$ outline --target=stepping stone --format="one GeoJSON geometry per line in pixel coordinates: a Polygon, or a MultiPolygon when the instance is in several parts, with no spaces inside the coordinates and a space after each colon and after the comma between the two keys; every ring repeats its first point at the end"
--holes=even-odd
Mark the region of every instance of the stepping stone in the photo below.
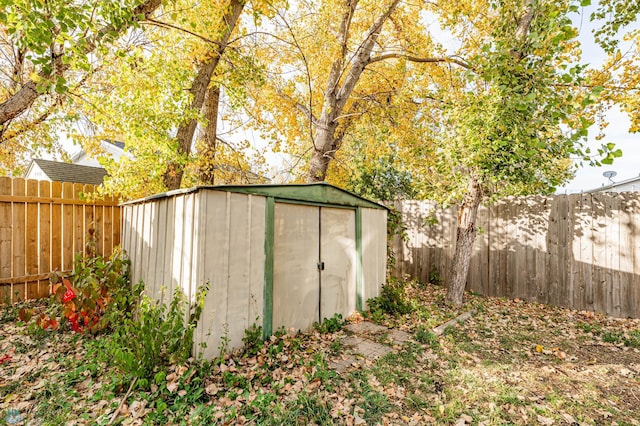
{"type": "Polygon", "coordinates": [[[412,340],[412,336],[409,334],[403,331],[394,329],[390,329],[388,333],[388,336],[392,339],[394,344],[402,345],[403,344],[411,340],[412,340]]]}
{"type": "Polygon", "coordinates": [[[383,326],[377,325],[367,321],[363,321],[358,323],[352,323],[345,326],[345,329],[355,334],[378,333],[384,332],[388,332],[390,330],[383,326]]]}
{"type": "MultiPolygon", "coordinates": [[[[363,358],[370,361],[377,359],[393,351],[393,348],[355,336],[350,336],[343,339],[342,343],[358,354],[363,358]]],[[[331,360],[328,364],[330,368],[333,368],[337,373],[342,373],[351,367],[360,363],[361,358],[360,358],[353,354],[347,354],[338,359],[331,360]]]]}
{"type": "Polygon", "coordinates": [[[380,344],[369,340],[363,339],[357,339],[359,340],[355,346],[354,345],[354,350],[362,355],[369,360],[373,360],[381,357],[393,351],[391,347],[380,344]]]}
{"type": "Polygon", "coordinates": [[[408,333],[399,330],[391,329],[365,321],[362,322],[349,324],[344,328],[353,334],[342,339],[342,344],[347,347],[349,352],[355,352],[345,354],[338,358],[330,360],[328,365],[338,373],[342,373],[352,366],[360,364],[363,358],[367,360],[372,361],[382,357],[394,351],[392,347],[378,343],[361,336],[362,335],[381,334],[385,334],[392,340],[394,344],[402,344],[412,339],[408,333]]]}

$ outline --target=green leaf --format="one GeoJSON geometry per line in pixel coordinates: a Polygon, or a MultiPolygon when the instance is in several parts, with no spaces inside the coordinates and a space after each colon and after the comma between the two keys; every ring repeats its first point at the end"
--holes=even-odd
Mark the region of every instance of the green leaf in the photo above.
{"type": "Polygon", "coordinates": [[[586,7],[591,5],[591,0],[581,0],[580,6],[581,5],[582,7],[586,7]]]}

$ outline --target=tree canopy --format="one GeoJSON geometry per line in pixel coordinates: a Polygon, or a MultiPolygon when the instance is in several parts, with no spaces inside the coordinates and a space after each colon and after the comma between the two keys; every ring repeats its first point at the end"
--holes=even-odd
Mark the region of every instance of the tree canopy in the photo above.
{"type": "Polygon", "coordinates": [[[26,158],[48,151],[60,151],[58,135],[61,129],[74,136],[91,153],[102,138],[124,141],[130,154],[118,164],[103,160],[111,175],[105,189],[131,197],[197,183],[260,179],[265,164],[261,149],[241,139],[221,136],[219,126],[260,131],[270,149],[290,154],[299,180],[329,180],[375,197],[420,196],[458,203],[466,194],[470,175],[483,184],[483,193],[495,195],[548,192],[572,176],[574,160],[609,163],[621,153],[606,142],[598,153],[589,152],[584,145],[587,129],[598,120],[601,109],[616,102],[632,116],[632,132],[639,128],[637,92],[639,33],[633,24],[639,15],[637,2],[626,0],[602,0],[592,17],[602,23],[594,36],[610,56],[602,69],[587,69],[582,63],[576,29],[571,21],[589,0],[537,0],[422,2],[355,0],[306,2],[217,0],[206,5],[186,0],[131,0],[117,5],[96,0],[63,2],[0,1],[2,63],[0,103],[0,166],[5,171],[18,171],[26,158]]]}
{"type": "Polygon", "coordinates": [[[141,20],[151,18],[161,4],[161,0],[127,0],[116,3],[109,1],[61,1],[1,0],[0,6],[0,112],[0,167],[5,170],[18,170],[26,156],[60,149],[57,132],[60,128],[74,124],[78,118],[67,102],[99,65],[103,49],[138,26],[141,20]]]}

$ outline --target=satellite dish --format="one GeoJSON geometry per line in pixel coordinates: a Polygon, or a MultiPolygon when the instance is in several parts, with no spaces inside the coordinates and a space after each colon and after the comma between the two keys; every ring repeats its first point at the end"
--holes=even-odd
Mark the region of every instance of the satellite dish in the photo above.
{"type": "Polygon", "coordinates": [[[603,171],[603,176],[607,178],[612,184],[613,182],[612,178],[616,176],[617,174],[617,172],[613,171],[605,171],[604,173],[603,171]]]}

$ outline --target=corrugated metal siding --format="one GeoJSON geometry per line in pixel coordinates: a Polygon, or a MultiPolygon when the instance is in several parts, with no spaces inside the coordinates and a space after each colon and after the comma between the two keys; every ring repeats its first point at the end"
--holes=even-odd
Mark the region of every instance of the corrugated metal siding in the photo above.
{"type": "Polygon", "coordinates": [[[264,243],[265,201],[264,197],[215,191],[203,191],[137,204],[125,205],[123,246],[132,260],[132,282],[144,281],[147,293],[157,300],[168,304],[175,289],[179,288],[189,301],[193,301],[197,287],[209,281],[210,287],[205,303],[205,311],[195,332],[195,350],[197,354],[201,349],[201,343],[206,343],[206,350],[202,353],[207,359],[218,355],[221,342],[224,336],[229,340],[228,349],[241,347],[245,329],[262,318],[264,273],[264,243]]]}
{"type": "Polygon", "coordinates": [[[134,284],[141,280],[145,283],[147,292],[157,300],[167,303],[177,287],[191,301],[198,284],[192,273],[194,263],[194,247],[198,242],[198,217],[194,214],[198,200],[196,194],[189,194],[179,197],[169,198],[150,203],[144,203],[124,206],[124,215],[123,246],[132,260],[131,279],[134,284]]]}
{"type": "Polygon", "coordinates": [[[361,211],[362,217],[362,258],[363,280],[363,292],[362,299],[364,304],[362,308],[367,309],[366,300],[379,296],[381,286],[385,283],[386,275],[386,262],[387,258],[386,247],[386,234],[387,214],[387,210],[380,210],[363,208],[361,211]]]}
{"type": "Polygon", "coordinates": [[[264,271],[265,201],[264,197],[216,191],[204,191],[200,193],[200,216],[202,223],[200,230],[201,239],[198,250],[198,283],[210,282],[210,289],[205,302],[205,309],[195,334],[196,352],[202,342],[206,342],[205,358],[211,358],[219,354],[219,347],[224,337],[228,338],[228,349],[241,348],[245,330],[255,323],[260,324],[263,313],[264,271]]]}

